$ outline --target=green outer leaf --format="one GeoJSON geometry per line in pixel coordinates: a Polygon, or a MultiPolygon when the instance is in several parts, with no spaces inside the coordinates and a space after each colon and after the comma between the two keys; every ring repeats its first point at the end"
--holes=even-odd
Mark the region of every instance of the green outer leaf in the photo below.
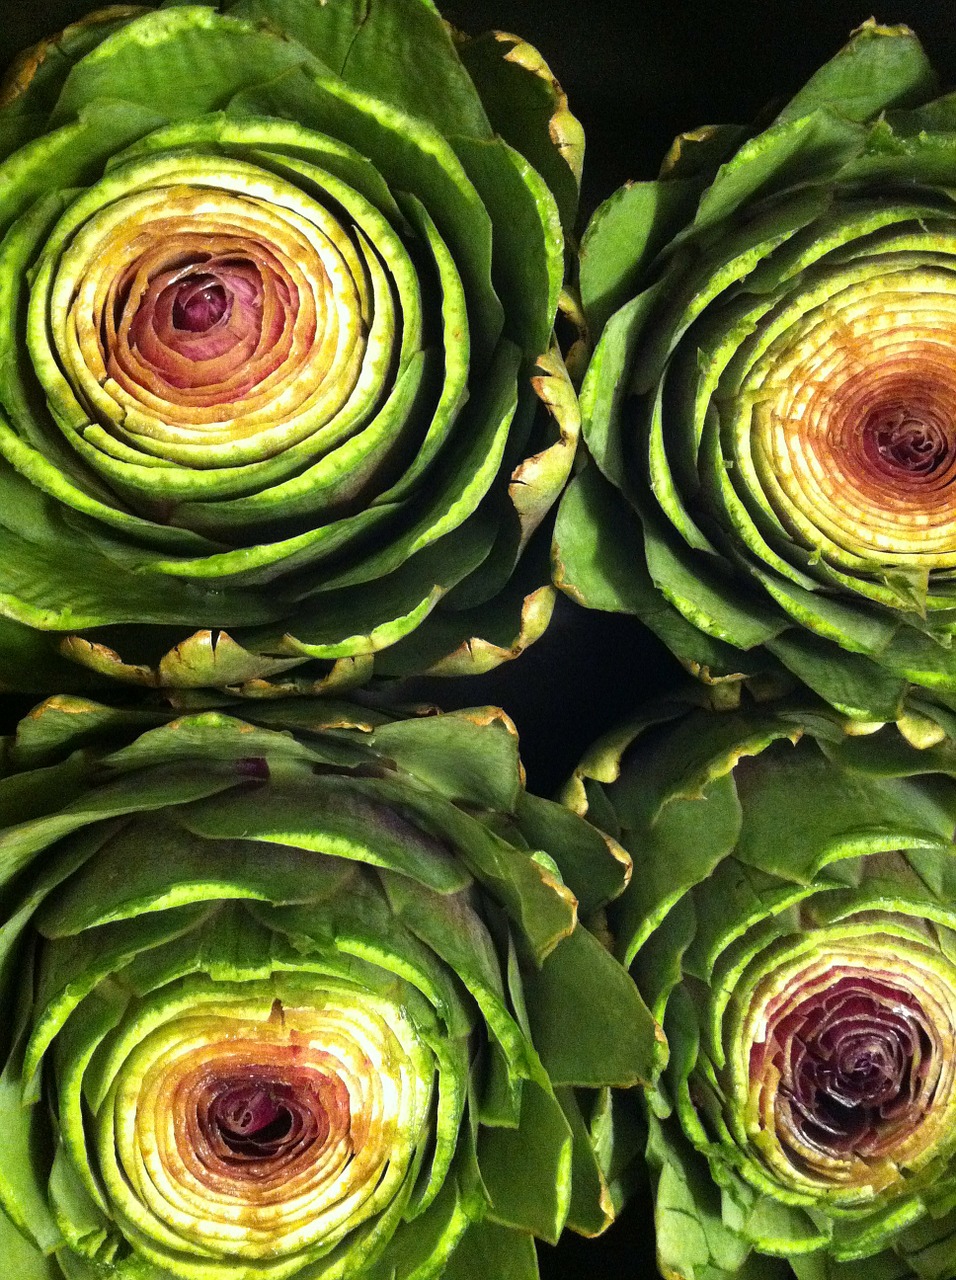
{"type": "MultiPolygon", "coordinates": [[[[154,902],[147,907],[148,917],[142,921],[132,909],[123,917],[101,925],[97,919],[75,931],[77,936],[65,938],[49,928],[51,912],[46,915],[48,936],[52,933],[54,942],[44,949],[34,1013],[34,1028],[26,1048],[24,1072],[27,1080],[33,1077],[45,1052],[73,1010],[101,982],[138,958],[141,952],[154,950],[204,926],[212,919],[213,912],[201,903],[166,909],[154,902]]],[[[108,909],[100,912],[100,919],[109,918],[108,909]]],[[[56,921],[57,907],[55,902],[51,913],[56,921]]]]}
{"type": "Polygon", "coordinates": [[[578,900],[580,914],[587,919],[623,891],[630,877],[631,863],[624,850],[605,836],[577,823],[569,823],[566,811],[552,802],[521,792],[517,798],[516,809],[521,832],[533,847],[548,851],[558,865],[562,879],[578,900]]]}
{"type": "Polygon", "coordinates": [[[420,884],[440,892],[454,893],[469,885],[468,874],[439,840],[402,813],[403,806],[396,812],[380,801],[395,799],[401,807],[405,789],[399,788],[383,797],[374,783],[325,777],[311,777],[305,771],[289,787],[280,783],[265,796],[254,790],[232,795],[221,805],[216,798],[193,805],[181,818],[184,826],[195,834],[216,840],[233,839],[287,846],[368,862],[406,874],[420,884]]]}
{"type": "Polygon", "coordinates": [[[82,698],[54,695],[38,705],[19,723],[11,750],[11,761],[18,770],[25,770],[53,763],[56,758],[92,741],[109,742],[111,735],[123,727],[148,729],[164,721],[164,715],[144,709],[119,710],[82,698]]]}
{"type": "Polygon", "coordinates": [[[492,131],[472,80],[463,69],[450,36],[434,5],[425,0],[352,0],[344,4],[317,7],[306,0],[229,0],[225,8],[232,16],[265,20],[301,43],[354,88],[379,97],[415,117],[422,118],[446,137],[464,136],[488,139],[492,131]],[[388,49],[388,58],[382,58],[382,49],[388,49]]]}
{"type": "Polygon", "coordinates": [[[486,1220],[472,1223],[442,1274],[442,1280],[484,1280],[490,1273],[498,1280],[538,1280],[539,1273],[534,1246],[530,1236],[486,1220]]]}
{"type": "Polygon", "coordinates": [[[30,1243],[14,1228],[5,1214],[0,1213],[0,1249],[7,1265],[11,1268],[11,1274],[16,1276],[18,1280],[60,1280],[62,1274],[53,1257],[47,1256],[30,1243]]]}
{"type": "MultiPolygon", "coordinates": [[[[324,897],[328,883],[347,873],[337,860],[303,859],[299,850],[280,846],[241,848],[238,841],[191,838],[177,823],[156,821],[136,824],[134,837],[129,828],[104,846],[93,861],[71,878],[68,884],[50,896],[36,916],[36,926],[46,937],[61,940],[111,922],[135,920],[144,912],[160,912],[163,919],[170,909],[186,909],[196,903],[246,898],[276,903],[295,903],[324,897]],[[140,838],[140,861],[134,883],[123,883],[122,870],[132,862],[140,838]],[[149,851],[149,861],[143,866],[142,853],[149,851]]],[[[152,926],[144,925],[144,945],[152,926]]],[[[77,943],[77,964],[84,945],[77,943]]]]}
{"type": "MultiPolygon", "coordinates": [[[[224,107],[238,118],[253,107],[295,116],[359,148],[343,166],[362,169],[390,217],[397,207],[384,182],[391,181],[405,203],[420,199],[438,216],[464,280],[474,356],[472,395],[503,327],[495,286],[507,298],[507,330],[519,338],[526,359],[547,347],[564,270],[562,235],[553,186],[569,225],[575,201],[574,176],[560,151],[573,143],[572,117],[535,51],[520,45],[521,61],[502,63],[523,123],[515,129],[516,150],[493,133],[477,90],[435,8],[425,0],[415,0],[412,8],[386,0],[367,6],[342,4],[320,12],[298,0],[248,0],[219,13],[207,6],[167,5],[158,11],[72,28],[55,54],[48,49],[27,98],[55,102],[56,156],[42,139],[6,164],[4,200],[15,217],[50,180],[84,182],[128,143],[131,158],[156,144],[143,138],[152,127],[172,138],[178,121],[213,118],[224,107]],[[494,229],[483,206],[500,200],[505,189],[512,191],[494,229]],[[180,80],[189,81],[188,95],[169,92],[180,80]],[[421,76],[423,47],[429,49],[427,75],[421,76]]],[[[202,626],[265,622],[289,612],[289,602],[272,592],[269,604],[246,591],[231,598],[181,587],[166,598],[164,587],[138,579],[139,572],[183,575],[181,561],[131,555],[126,537],[189,552],[189,535],[124,512],[68,452],[52,466],[11,432],[7,446],[17,465],[56,499],[88,514],[92,577],[101,554],[134,570],[123,590],[110,591],[106,576],[85,607],[62,611],[56,559],[29,564],[30,549],[15,548],[7,614],[27,626],[82,628],[163,616],[202,626]],[[47,583],[49,600],[32,600],[28,584],[47,583]],[[104,520],[117,527],[118,537],[100,537],[104,520]],[[219,603],[234,607],[229,615],[215,612],[219,603]]],[[[437,598],[428,592],[398,603],[381,592],[379,614],[318,640],[305,628],[298,638],[320,660],[354,657],[395,642],[424,620],[437,598]],[[384,609],[395,602],[399,617],[384,617],[384,609]]],[[[443,494],[430,531],[420,523],[390,564],[447,532],[447,512],[466,519],[502,456],[480,449],[479,481],[462,504],[443,494]]],[[[282,675],[282,668],[207,671],[205,677],[247,684],[282,675]]],[[[102,675],[149,683],[136,662],[96,664],[102,675]]],[[[188,557],[204,576],[230,570],[226,559],[188,557]]],[[[516,641],[482,648],[486,665],[498,663],[520,644],[516,641]]],[[[447,310],[448,354],[460,347],[459,315],[447,310]]],[[[234,580],[255,581],[252,553],[236,559],[234,580]]],[[[282,574],[316,558],[298,547],[282,574]]],[[[459,387],[441,411],[446,418],[464,399],[459,387]]],[[[469,475],[475,468],[450,461],[446,471],[469,475]]],[[[403,484],[426,468],[424,450],[403,484]]],[[[501,443],[509,433],[504,413],[496,422],[501,443]]],[[[214,533],[221,531],[211,510],[202,516],[214,533]]],[[[343,617],[355,608],[355,600],[341,598],[343,617]]],[[[533,638],[534,628],[522,626],[520,645],[533,638]]],[[[25,101],[17,107],[26,122],[33,107],[25,101]]],[[[358,582],[372,569],[368,562],[355,571],[358,582]]],[[[154,485],[153,468],[144,468],[143,481],[154,485]]],[[[177,679],[177,668],[168,666],[163,679],[177,679]]],[[[465,423],[458,438],[472,436],[465,423]]]]}
{"type": "Polygon", "coordinates": [[[569,1209],[572,1147],[570,1128],[553,1093],[535,1080],[525,1080],[521,1092],[521,1110],[517,1128],[490,1128],[484,1130],[479,1141],[478,1156],[483,1181],[491,1200],[489,1215],[495,1222],[529,1231],[553,1244],[557,1243],[569,1209]]]}
{"type": "Polygon", "coordinates": [[[794,119],[822,105],[838,102],[842,114],[849,119],[863,122],[872,119],[888,108],[922,104],[939,90],[937,79],[917,38],[905,27],[886,27],[869,22],[862,25],[838,54],[815,73],[778,116],[778,120],[794,119]]]}
{"type": "MultiPolygon", "coordinates": [[[[88,825],[111,817],[154,810],[212,795],[236,786],[238,776],[225,773],[216,776],[216,768],[210,768],[205,777],[197,777],[194,769],[171,767],[157,770],[149,777],[135,775],[104,784],[85,796],[80,793],[58,812],[20,822],[0,833],[0,882],[5,882],[30,863],[35,854],[63,836],[88,825]]],[[[0,783],[0,806],[4,800],[3,787],[0,783]]],[[[11,782],[22,783],[23,778],[14,778],[11,782]]]]}
{"type": "Polygon", "coordinates": [[[3,1219],[11,1218],[22,1237],[21,1253],[28,1254],[27,1241],[47,1256],[61,1244],[61,1235],[52,1215],[43,1190],[43,1172],[49,1158],[49,1138],[44,1120],[38,1109],[23,1106],[23,1045],[21,1040],[14,1048],[0,1076],[0,1115],[4,1128],[5,1159],[0,1176],[0,1203],[5,1211],[3,1219]]]}
{"type": "MultiPolygon", "coordinates": [[[[507,1091],[517,1101],[522,1081],[532,1073],[529,1045],[506,1005],[502,978],[487,927],[463,899],[411,891],[402,880],[390,879],[383,886],[392,908],[403,924],[450,967],[473,996],[501,1053],[496,1061],[507,1073],[507,1091]]],[[[510,1124],[517,1124],[517,1110],[510,1124]]]]}
{"type": "Polygon", "coordinates": [[[130,5],[113,7],[92,12],[69,24],[64,30],[41,41],[15,58],[7,74],[10,80],[9,95],[0,111],[6,117],[46,118],[54,105],[71,66],[115,30],[126,24],[130,17],[148,11],[142,6],[130,5]]]}
{"type": "Polygon", "coordinates": [[[473,1220],[469,1211],[473,1207],[460,1195],[455,1176],[450,1176],[445,1182],[438,1197],[425,1214],[400,1224],[390,1242],[387,1255],[378,1266],[373,1265],[366,1273],[368,1280],[391,1280],[395,1275],[407,1276],[414,1280],[424,1280],[441,1275],[448,1260],[454,1257],[460,1241],[473,1220]]]}
{"type": "Polygon", "coordinates": [[[603,333],[610,317],[635,295],[635,288],[655,255],[692,214],[701,190],[700,182],[690,179],[664,179],[654,182],[636,182],[626,184],[605,201],[592,216],[582,238],[580,253],[580,283],[582,302],[593,334],[603,333]]]}
{"type": "Polygon", "coordinates": [[[636,516],[594,466],[587,466],[571,481],[561,501],[555,525],[554,570],[555,583],[575,600],[590,607],[637,615],[685,662],[703,666],[715,676],[758,670],[750,659],[719,640],[701,635],[663,594],[657,591],[645,567],[643,545],[636,516]]]}
{"type": "Polygon", "coordinates": [[[426,784],[440,791],[454,802],[490,809],[513,811],[522,793],[517,734],[510,720],[497,707],[469,712],[451,712],[441,716],[382,724],[371,735],[369,744],[426,784]]]}
{"type": "Polygon", "coordinates": [[[538,52],[518,38],[498,31],[472,38],[453,32],[460,58],[477,86],[493,129],[526,158],[544,178],[556,200],[565,234],[572,234],[576,218],[584,141],[582,128],[569,111],[562,91],[538,52]]]}
{"type": "Polygon", "coordinates": [[[704,1163],[679,1136],[673,1137],[651,1115],[647,1157],[655,1182],[655,1219],[658,1263],[664,1274],[676,1272],[692,1280],[715,1280],[719,1276],[741,1275],[745,1280],[783,1276],[786,1271],[764,1261],[764,1267],[750,1274],[746,1268],[750,1248],[723,1224],[719,1192],[712,1186],[704,1163]]]}
{"type": "Polygon", "coordinates": [[[557,946],[539,971],[524,980],[535,1044],[553,1084],[564,1085],[598,1087],[604,1084],[624,1088],[653,1080],[667,1051],[657,1024],[625,973],[593,935],[579,928],[557,946]],[[601,1028],[604,1034],[595,1036],[595,1027],[601,1028]]]}
{"type": "Polygon", "coordinates": [[[273,78],[309,59],[301,47],[278,36],[200,5],[187,5],[149,12],[105,39],[69,72],[53,113],[53,125],[75,118],[88,104],[118,99],[146,107],[168,119],[198,115],[220,106],[255,74],[256,80],[273,78]]]}
{"type": "Polygon", "coordinates": [[[614,1220],[614,1203],[593,1141],[573,1089],[557,1090],[557,1095],[571,1129],[572,1137],[572,1193],[567,1226],[578,1233],[589,1237],[601,1234],[614,1220]]]}
{"type": "Polygon", "coordinates": [[[896,720],[901,714],[907,689],[906,682],[886,672],[881,666],[860,655],[834,652],[833,647],[814,636],[788,631],[768,642],[768,649],[807,686],[839,710],[856,719],[865,720],[870,717],[877,721],[896,720]]]}
{"type": "Polygon", "coordinates": [[[792,673],[845,712],[864,722],[897,716],[910,683],[937,690],[940,701],[953,684],[947,573],[859,551],[828,516],[810,519],[786,485],[776,479],[763,372],[795,322],[813,320],[812,290],[842,291],[855,272],[950,268],[952,246],[945,198],[954,176],[951,103],[926,104],[936,90],[935,76],[913,32],[868,21],[770,124],[741,143],[725,130],[702,129],[678,139],[655,183],[627,184],[596,212],[582,245],[581,290],[598,342],[582,391],[584,435],[596,464],[622,497],[620,504],[565,496],[575,518],[558,521],[556,580],[569,594],[592,607],[631,610],[649,624],[690,669],[707,679],[792,673]],[[676,627],[651,597],[659,592],[690,626],[676,627]],[[887,214],[887,199],[906,186],[909,209],[887,214]],[[738,660],[714,647],[713,640],[754,655],[738,660]],[[622,529],[626,551],[612,545],[622,529]],[[825,648],[837,650],[828,670],[825,648]]]}
{"type": "Polygon", "coordinates": [[[456,149],[497,230],[494,242],[493,279],[507,311],[506,333],[529,354],[547,350],[564,276],[564,246],[559,214],[553,195],[537,171],[518,152],[499,139],[480,142],[456,138],[456,149]]]}
{"type": "Polygon", "coordinates": [[[740,808],[735,788],[729,777],[717,779],[705,786],[698,797],[678,798],[662,806],[656,819],[646,828],[639,818],[632,820],[627,776],[615,796],[615,805],[627,832],[641,830],[641,853],[633,888],[623,902],[617,917],[617,931],[623,945],[625,958],[629,962],[676,901],[734,848],[740,829],[740,808]]]}
{"type": "Polygon", "coordinates": [[[835,771],[819,753],[798,747],[794,751],[782,744],[759,757],[754,766],[761,776],[759,783],[744,799],[744,819],[735,856],[762,870],[798,882],[812,882],[830,859],[900,848],[921,847],[948,849],[952,844],[956,799],[950,788],[937,787],[927,779],[882,779],[877,782],[835,771]],[[781,804],[785,805],[788,820],[781,831],[781,804]],[[781,770],[778,753],[787,752],[789,757],[781,770]]]}

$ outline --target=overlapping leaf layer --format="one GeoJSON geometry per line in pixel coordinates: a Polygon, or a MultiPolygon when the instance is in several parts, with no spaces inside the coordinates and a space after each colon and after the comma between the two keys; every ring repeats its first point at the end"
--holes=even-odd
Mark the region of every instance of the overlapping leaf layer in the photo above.
{"type": "Polygon", "coordinates": [[[843,712],[865,720],[895,718],[912,683],[951,703],[955,699],[956,417],[953,201],[956,112],[953,96],[939,97],[936,79],[913,33],[869,22],[760,133],[721,126],[678,138],[656,182],[630,184],[597,210],[582,245],[581,294],[598,343],[582,396],[585,436],[594,462],[573,483],[562,506],[557,535],[557,579],[572,596],[594,607],[635,613],[651,626],[690,669],[706,678],[796,677],[843,712]]]}

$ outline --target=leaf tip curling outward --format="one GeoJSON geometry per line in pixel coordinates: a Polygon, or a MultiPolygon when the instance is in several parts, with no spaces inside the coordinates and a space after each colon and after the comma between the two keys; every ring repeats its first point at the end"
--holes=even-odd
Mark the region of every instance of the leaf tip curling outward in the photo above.
{"type": "Polygon", "coordinates": [[[869,21],[771,119],[748,129],[705,128],[681,135],[655,182],[624,185],[595,213],[581,243],[581,293],[597,344],[582,387],[583,435],[603,485],[584,467],[572,481],[559,508],[555,581],[586,606],[634,614],[650,627],[694,676],[712,679],[810,688],[836,709],[867,723],[895,718],[915,685],[946,706],[956,698],[956,661],[948,630],[956,555],[951,477],[956,460],[951,368],[935,361],[933,323],[920,318],[932,304],[952,329],[952,211],[939,203],[940,185],[955,182],[951,96],[940,98],[936,75],[911,29],[869,21]]]}
{"type": "Polygon", "coordinates": [[[43,63],[72,37],[89,28],[148,13],[149,8],[139,5],[115,4],[102,7],[81,16],[58,35],[46,38],[15,56],[0,82],[0,109],[10,106],[26,92],[43,63]]]}
{"type": "Polygon", "coordinates": [[[492,33],[497,42],[511,46],[504,56],[507,61],[521,66],[540,77],[550,85],[554,96],[554,110],[548,124],[549,134],[552,142],[571,170],[576,182],[580,187],[584,160],[585,140],[583,126],[570,110],[567,95],[540,52],[520,37],[497,30],[492,33]]]}

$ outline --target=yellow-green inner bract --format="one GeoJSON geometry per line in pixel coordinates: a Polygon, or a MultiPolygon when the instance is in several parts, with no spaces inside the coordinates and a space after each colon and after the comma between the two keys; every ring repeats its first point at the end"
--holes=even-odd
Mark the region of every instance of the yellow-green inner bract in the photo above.
{"type": "Polygon", "coordinates": [[[184,1276],[202,1275],[202,1259],[269,1262],[269,1276],[294,1275],[307,1257],[323,1254],[397,1199],[403,1203],[415,1157],[429,1133],[436,1064],[400,1005],[383,996],[320,983],[305,1005],[251,995],[172,1005],[130,1028],[113,1050],[105,1075],[111,1081],[98,1120],[99,1171],[118,1226],[140,1253],[184,1276]]]}
{"type": "MultiPolygon", "coordinates": [[[[80,436],[116,460],[148,466],[164,461],[197,468],[233,465],[272,456],[330,423],[355,393],[366,356],[372,305],[371,270],[381,270],[369,245],[363,258],[332,212],[284,181],[246,163],[188,166],[168,160],[133,167],[132,177],[105,180],[91,195],[107,198],[104,207],[79,200],[59,234],[69,245],[33,298],[33,334],[41,328],[47,306],[58,368],[40,360],[36,364],[51,393],[76,399],[90,420],[80,436]]],[[[380,321],[395,339],[392,300],[386,290],[380,321]]],[[[84,448],[84,456],[96,466],[97,453],[84,448]]]]}
{"type": "Polygon", "coordinates": [[[365,346],[361,320],[369,304],[360,268],[292,210],[276,209],[258,198],[209,192],[189,187],[161,187],[117,202],[107,217],[92,220],[88,233],[100,232],[95,255],[73,287],[60,355],[91,411],[125,412],[124,424],[147,452],[161,423],[169,443],[203,444],[263,434],[270,423],[314,407],[334,389],[339,400],[352,388],[365,346]]]}
{"type": "MultiPolygon", "coordinates": [[[[363,196],[312,164],[301,186],[247,161],[170,152],[128,161],[73,200],[49,236],[30,295],[27,336],[36,371],[65,438],[88,465],[135,507],[163,518],[182,499],[245,498],[233,518],[255,521],[285,508],[257,511],[270,490],[297,510],[303,485],[318,508],[351,503],[402,434],[381,408],[401,381],[410,354],[422,339],[422,305],[416,269],[395,229],[363,196]]],[[[190,522],[181,509],[175,522],[190,522]]]]}
{"type": "Polygon", "coordinates": [[[741,383],[741,398],[754,408],[739,420],[739,456],[777,514],[792,533],[812,546],[826,546],[835,562],[856,568],[862,559],[940,569],[956,567],[956,349],[956,304],[949,272],[927,268],[905,267],[849,283],[837,276],[836,288],[793,322],[769,346],[741,383]]]}

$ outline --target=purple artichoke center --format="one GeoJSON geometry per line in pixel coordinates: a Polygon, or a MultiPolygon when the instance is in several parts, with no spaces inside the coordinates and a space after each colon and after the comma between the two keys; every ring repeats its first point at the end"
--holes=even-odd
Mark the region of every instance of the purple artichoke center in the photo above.
{"type": "Polygon", "coordinates": [[[222,320],[230,306],[230,298],[223,283],[216,277],[204,273],[189,277],[177,287],[172,310],[172,320],[174,328],[195,333],[205,332],[222,320]]]}
{"type": "Polygon", "coordinates": [[[953,451],[944,425],[928,412],[918,412],[899,407],[874,409],[868,416],[863,429],[865,446],[871,458],[898,472],[929,476],[945,465],[953,451]]]}
{"type": "Polygon", "coordinates": [[[781,1093],[789,1104],[789,1121],[801,1141],[831,1154],[877,1155],[899,1132],[900,1127],[917,1124],[926,1105],[925,1078],[932,1065],[933,1050],[923,1010],[911,995],[874,977],[853,976],[839,979],[826,991],[798,1006],[775,1030],[781,1074],[781,1093]]]}
{"type": "Polygon", "coordinates": [[[215,1096],[209,1109],[208,1122],[224,1145],[236,1155],[262,1159],[278,1155],[300,1142],[308,1129],[322,1128],[315,1121],[326,1118],[316,1115],[316,1098],[298,1098],[294,1089],[288,1085],[272,1081],[249,1080],[234,1083],[226,1082],[226,1087],[215,1096]]]}

